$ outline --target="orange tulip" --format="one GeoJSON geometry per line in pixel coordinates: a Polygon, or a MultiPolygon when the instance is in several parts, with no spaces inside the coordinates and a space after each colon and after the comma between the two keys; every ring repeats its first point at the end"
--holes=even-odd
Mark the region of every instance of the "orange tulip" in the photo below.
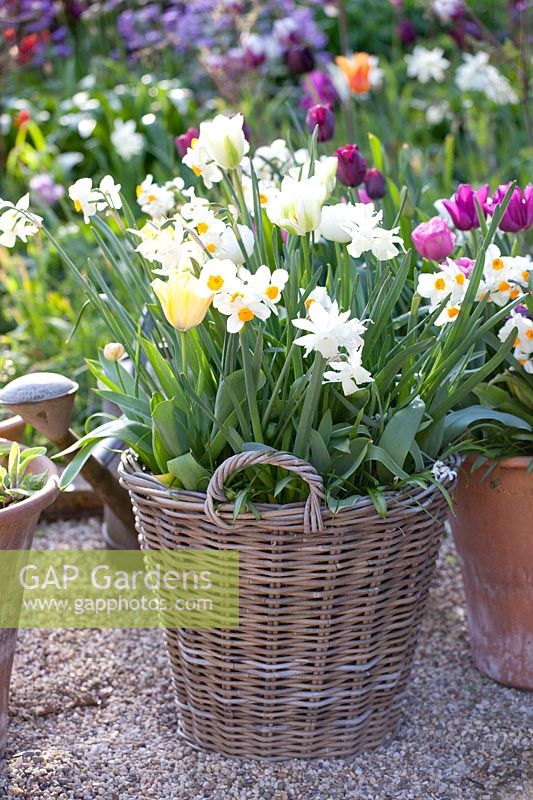
{"type": "Polygon", "coordinates": [[[372,67],[369,54],[365,52],[358,52],[353,54],[350,58],[343,56],[336,57],[336,63],[346,76],[351,91],[356,94],[366,94],[371,88],[370,74],[372,67]]]}

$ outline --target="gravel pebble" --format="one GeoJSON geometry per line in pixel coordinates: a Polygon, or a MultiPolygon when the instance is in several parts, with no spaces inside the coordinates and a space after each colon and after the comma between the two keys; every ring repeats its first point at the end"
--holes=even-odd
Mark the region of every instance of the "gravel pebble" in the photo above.
{"type": "MultiPolygon", "coordinates": [[[[531,695],[495,684],[475,670],[469,659],[462,587],[452,544],[448,540],[443,547],[405,703],[403,722],[397,738],[373,754],[362,754],[349,762],[333,761],[266,763],[237,760],[194,750],[177,737],[170,676],[160,631],[21,631],[12,682],[10,730],[6,760],[0,763],[0,799],[47,800],[305,800],[533,800],[531,695]]],[[[99,520],[79,522],[62,521],[40,527],[36,547],[71,548],[101,548],[99,520]]]]}

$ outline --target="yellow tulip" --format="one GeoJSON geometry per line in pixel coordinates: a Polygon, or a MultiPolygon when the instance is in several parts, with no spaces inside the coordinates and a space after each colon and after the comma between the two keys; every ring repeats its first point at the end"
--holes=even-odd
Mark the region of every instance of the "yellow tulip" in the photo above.
{"type": "Polygon", "coordinates": [[[201,297],[199,292],[200,286],[198,279],[189,272],[184,271],[172,274],[167,281],[157,279],[152,282],[152,287],[160,303],[165,316],[170,324],[179,331],[185,331],[197,326],[203,321],[211,303],[213,296],[201,297]]]}

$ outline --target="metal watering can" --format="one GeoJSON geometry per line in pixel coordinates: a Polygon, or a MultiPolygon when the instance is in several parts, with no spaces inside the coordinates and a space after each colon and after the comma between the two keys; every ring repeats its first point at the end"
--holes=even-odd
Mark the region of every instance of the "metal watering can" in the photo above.
{"type": "MultiPolygon", "coordinates": [[[[30,374],[18,378],[7,384],[0,392],[0,402],[62,450],[74,444],[78,439],[70,425],[75,398],[79,387],[77,383],[59,374],[43,372],[30,374]]],[[[123,445],[119,440],[111,438],[102,442],[88,459],[80,472],[100,499],[104,507],[104,538],[108,546],[117,549],[133,549],[138,547],[133,514],[128,492],[119,485],[116,468],[123,445]]]]}

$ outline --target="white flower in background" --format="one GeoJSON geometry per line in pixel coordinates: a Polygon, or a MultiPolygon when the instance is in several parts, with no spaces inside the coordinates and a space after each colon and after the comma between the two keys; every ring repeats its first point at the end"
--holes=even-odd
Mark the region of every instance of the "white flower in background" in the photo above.
{"type": "Polygon", "coordinates": [[[133,157],[142,153],[144,146],[144,139],[143,135],[136,131],[136,124],[134,120],[129,120],[125,122],[121,120],[115,120],[114,127],[110,137],[113,147],[121,158],[125,161],[129,161],[133,157]]]}
{"type": "Polygon", "coordinates": [[[322,208],[320,225],[319,230],[320,235],[326,240],[345,244],[351,241],[351,236],[347,231],[346,227],[356,218],[357,212],[353,204],[347,203],[340,203],[333,205],[327,205],[322,208]]]}
{"type": "Polygon", "coordinates": [[[157,220],[166,215],[176,205],[176,201],[174,192],[166,186],[161,186],[154,182],[152,174],[148,174],[140,185],[136,187],[137,202],[144,213],[157,220]]]}
{"type": "Polygon", "coordinates": [[[69,196],[72,201],[77,212],[83,213],[84,222],[88,223],[93,215],[102,208],[104,202],[101,193],[93,187],[91,178],[81,178],[68,188],[68,192],[69,196]]]}
{"type": "MultiPolygon", "coordinates": [[[[258,182],[258,200],[259,206],[263,209],[267,209],[270,201],[276,197],[279,190],[277,186],[270,180],[260,179],[258,182]]],[[[249,212],[253,215],[255,212],[254,200],[253,181],[247,174],[242,175],[242,184],[246,205],[249,212]]]]}
{"type": "Polygon", "coordinates": [[[121,186],[120,184],[115,184],[112,176],[106,175],[101,181],[99,187],[95,192],[99,191],[104,201],[109,207],[109,208],[117,210],[122,208],[122,200],[120,196],[121,186]]]}
{"type": "Polygon", "coordinates": [[[456,13],[463,9],[464,5],[463,0],[432,0],[431,9],[435,15],[439,18],[441,22],[450,22],[456,13]]]}
{"type": "Polygon", "coordinates": [[[446,298],[449,298],[450,306],[456,306],[463,299],[467,289],[469,281],[459,267],[450,258],[447,263],[442,265],[438,272],[432,273],[423,273],[419,275],[418,283],[416,291],[422,297],[430,300],[430,308],[434,308],[441,304],[446,298]]]}
{"type": "Polygon", "coordinates": [[[202,268],[199,278],[200,292],[206,296],[220,292],[231,292],[233,286],[235,286],[237,275],[237,265],[228,259],[222,259],[214,258],[208,260],[202,268]]]}
{"type": "Polygon", "coordinates": [[[298,318],[291,321],[294,326],[309,332],[295,340],[295,344],[304,347],[306,356],[313,350],[319,352],[326,360],[338,356],[341,348],[345,348],[349,352],[362,346],[363,342],[362,335],[366,329],[364,323],[356,319],[350,320],[350,311],[339,312],[337,301],[333,301],[331,309],[327,310],[318,302],[314,302],[308,307],[308,318],[298,318]]]}
{"type": "Polygon", "coordinates": [[[270,203],[267,209],[267,214],[271,222],[275,224],[294,235],[302,236],[317,229],[320,224],[321,207],[323,200],[324,188],[320,179],[315,176],[299,181],[288,176],[283,179],[279,193],[270,203]]]}
{"type": "Polygon", "coordinates": [[[200,124],[200,144],[221,169],[231,170],[236,169],[240,164],[243,157],[249,150],[249,144],[246,139],[243,130],[244,116],[240,114],[230,117],[219,114],[214,119],[200,124]]]}
{"type": "Polygon", "coordinates": [[[416,78],[422,84],[428,83],[431,79],[437,82],[442,82],[445,77],[445,71],[450,66],[450,62],[444,57],[444,49],[437,47],[431,49],[416,45],[412,53],[405,56],[405,60],[407,64],[407,75],[412,78],[416,78]]]}
{"type": "Polygon", "coordinates": [[[249,256],[253,253],[255,242],[253,231],[245,225],[237,224],[238,238],[234,229],[230,226],[226,226],[220,238],[219,246],[216,251],[216,256],[220,258],[226,258],[232,260],[235,264],[240,265],[244,263],[249,256]]]}
{"type": "MultiPolygon", "coordinates": [[[[309,294],[305,300],[305,306],[308,312],[313,303],[319,303],[327,312],[331,309],[333,302],[331,298],[328,294],[326,288],[322,286],[316,286],[309,294]]],[[[300,290],[302,297],[305,293],[305,289],[300,290]]]]}
{"type": "Polygon", "coordinates": [[[198,205],[191,214],[190,224],[199,238],[202,244],[211,255],[216,255],[218,249],[220,245],[222,234],[224,233],[226,226],[222,220],[218,219],[209,206],[198,205]]]}
{"type": "Polygon", "coordinates": [[[284,269],[277,269],[271,273],[267,265],[261,265],[254,274],[242,267],[238,272],[239,279],[243,282],[247,289],[258,296],[271,310],[276,312],[275,306],[281,298],[282,293],[289,278],[289,273],[284,269]]]}
{"type": "Polygon", "coordinates": [[[489,55],[482,50],[475,54],[463,53],[463,62],[457,70],[455,78],[456,85],[462,92],[475,91],[484,93],[487,98],[500,105],[519,103],[519,99],[508,80],[493,66],[489,64],[489,55]]]}
{"type": "Polygon", "coordinates": [[[212,188],[213,184],[219,182],[223,179],[223,175],[219,167],[199,138],[194,138],[191,142],[190,146],[182,160],[192,171],[197,177],[201,177],[207,189],[212,188]]]}
{"type": "Polygon", "coordinates": [[[444,121],[451,113],[450,104],[444,100],[430,105],[426,109],[426,119],[429,125],[434,126],[438,125],[444,121]]]}
{"type": "Polygon", "coordinates": [[[369,371],[362,366],[362,354],[361,349],[354,349],[345,361],[332,361],[328,364],[332,369],[324,373],[324,383],[341,383],[343,392],[345,396],[351,395],[359,389],[361,385],[374,381],[369,371]]]}
{"type": "Polygon", "coordinates": [[[200,213],[200,209],[204,209],[210,205],[209,200],[203,197],[200,197],[196,195],[194,187],[189,187],[191,188],[184,189],[182,194],[189,199],[180,208],[180,215],[186,220],[192,221],[200,213]]]}
{"type": "Polygon", "coordinates": [[[246,286],[241,282],[237,282],[232,292],[221,292],[215,295],[213,305],[222,313],[228,317],[227,324],[227,329],[229,333],[236,333],[240,331],[246,323],[250,322],[255,318],[262,320],[267,320],[271,313],[271,308],[259,299],[255,293],[247,291],[246,286]]]}
{"type": "MultiPolygon", "coordinates": [[[[280,173],[285,172],[287,167],[294,165],[294,159],[284,139],[279,138],[275,140],[269,145],[257,148],[252,159],[253,167],[258,179],[271,182],[280,179],[280,173]]],[[[246,159],[244,169],[249,172],[246,168],[246,159]]]]}
{"type": "Polygon", "coordinates": [[[403,240],[398,234],[399,226],[389,230],[379,227],[383,214],[382,210],[377,211],[372,204],[359,203],[351,207],[351,219],[345,224],[344,228],[350,239],[347,249],[349,254],[356,258],[360,257],[364,252],[372,252],[375,257],[380,260],[387,260],[395,257],[400,251],[396,244],[400,244],[403,249],[403,240]]]}
{"type": "Polygon", "coordinates": [[[29,211],[29,194],[25,194],[16,204],[0,199],[0,245],[9,248],[15,245],[17,238],[26,243],[28,238],[36,234],[41,226],[43,218],[29,211]]]}
{"type": "Polygon", "coordinates": [[[314,170],[314,176],[319,179],[323,187],[323,202],[325,202],[331,195],[335,187],[338,162],[338,157],[323,157],[319,160],[315,161],[314,170]]]}
{"type": "Polygon", "coordinates": [[[205,256],[201,247],[195,242],[184,239],[184,230],[180,222],[176,220],[171,223],[165,223],[161,225],[155,221],[149,221],[139,230],[130,229],[130,232],[139,237],[141,241],[136,249],[146,260],[159,263],[162,268],[154,270],[157,274],[168,275],[177,271],[189,271],[193,269],[195,264],[202,264],[205,260],[205,256]]]}

